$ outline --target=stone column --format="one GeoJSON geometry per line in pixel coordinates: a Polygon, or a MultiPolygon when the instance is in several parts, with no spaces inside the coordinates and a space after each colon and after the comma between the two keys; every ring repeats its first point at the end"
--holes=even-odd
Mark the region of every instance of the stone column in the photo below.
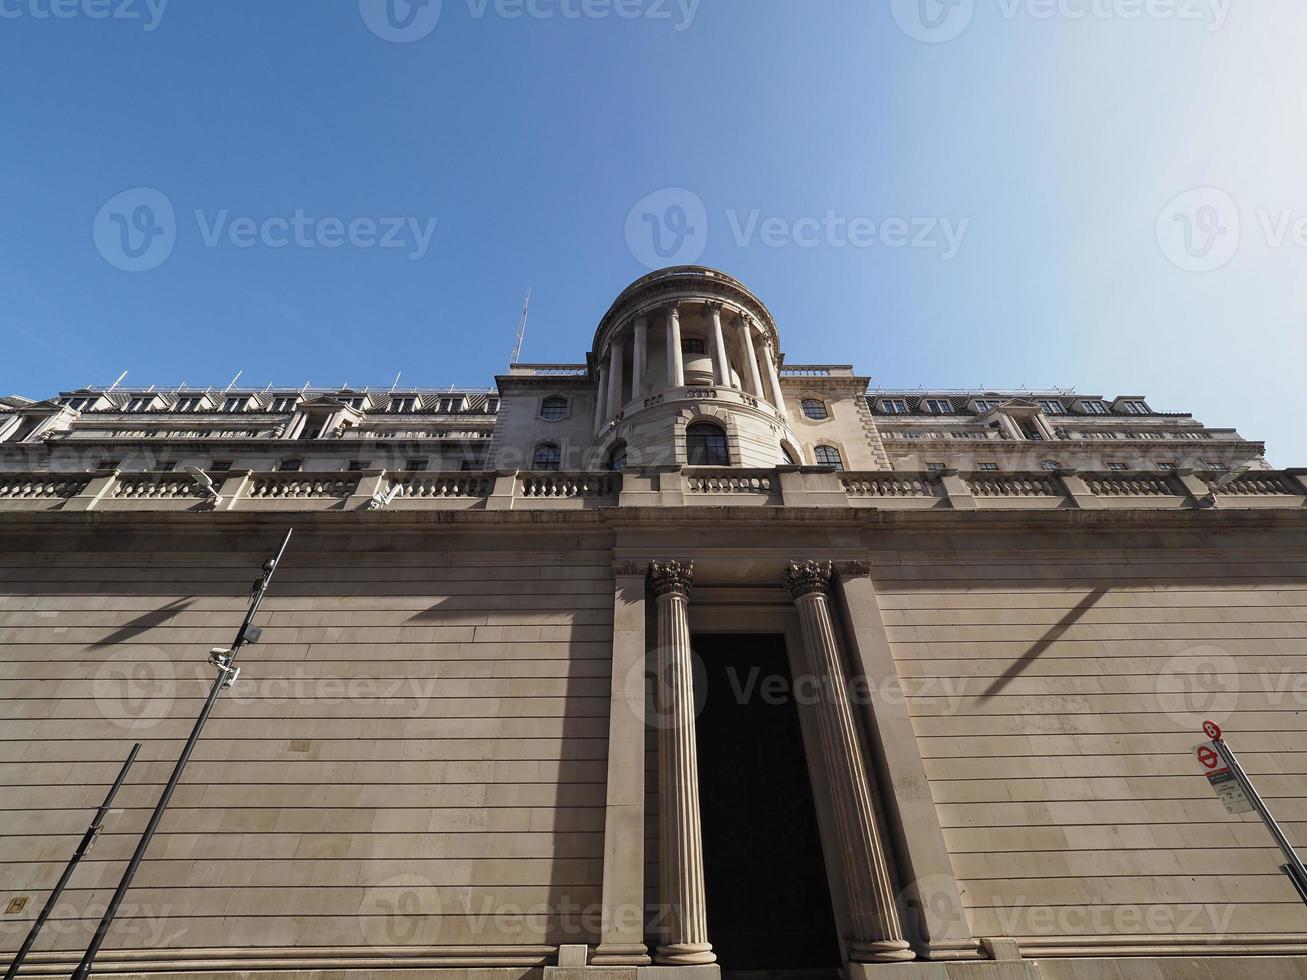
{"type": "Polygon", "coordinates": [[[596,380],[595,401],[596,405],[595,414],[594,430],[597,434],[606,420],[606,399],[607,387],[606,368],[601,363],[596,370],[596,380]]]}
{"type": "Polygon", "coordinates": [[[668,387],[684,387],[684,375],[679,312],[679,306],[674,304],[668,309],[667,332],[667,353],[668,387]]]}
{"type": "Polygon", "coordinates": [[[660,903],[664,924],[660,944],[655,951],[655,962],[661,965],[708,965],[717,960],[708,941],[696,749],[692,657],[687,613],[694,566],[674,561],[652,561],[648,570],[657,605],[658,676],[657,715],[659,726],[660,903]]]}
{"type": "Polygon", "coordinates": [[[731,387],[730,369],[723,336],[721,319],[722,303],[708,303],[705,307],[705,316],[709,320],[715,381],[718,386],[731,387]]]}
{"type": "Polygon", "coordinates": [[[843,660],[829,603],[832,567],[830,562],[790,563],[784,581],[795,600],[802,630],[807,669],[820,693],[816,706],[821,745],[821,759],[832,800],[853,931],[848,952],[854,962],[894,962],[914,959],[914,954],[904,938],[886,851],[878,826],[872,787],[854,708],[850,702],[843,660]]]}
{"type": "Polygon", "coordinates": [[[651,963],[644,937],[646,629],[646,568],[642,563],[622,561],[614,567],[615,581],[612,658],[605,815],[601,942],[590,961],[593,966],[639,966],[651,963]]]}
{"type": "Polygon", "coordinates": [[[767,376],[773,403],[778,410],[783,414],[785,413],[785,404],[778,371],[771,344],[769,340],[764,346],[763,350],[767,376]]]}
{"type": "Polygon", "coordinates": [[[607,413],[610,418],[614,417],[621,412],[624,404],[622,399],[624,346],[621,341],[615,338],[610,345],[609,385],[607,413]]]}
{"type": "Polygon", "coordinates": [[[634,333],[633,365],[632,380],[632,399],[641,399],[644,387],[644,376],[647,359],[647,319],[644,315],[636,319],[634,333]]]}
{"type": "Polygon", "coordinates": [[[749,393],[756,397],[765,399],[765,396],[757,364],[757,357],[752,336],[752,324],[749,318],[741,316],[736,321],[742,339],[745,355],[747,379],[749,387],[749,393]]]}

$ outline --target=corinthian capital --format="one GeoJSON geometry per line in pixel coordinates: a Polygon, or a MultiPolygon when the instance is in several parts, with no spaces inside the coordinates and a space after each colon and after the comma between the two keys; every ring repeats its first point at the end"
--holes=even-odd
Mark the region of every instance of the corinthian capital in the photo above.
{"type": "Polygon", "coordinates": [[[688,598],[693,582],[693,562],[683,564],[675,560],[667,561],[653,560],[649,566],[649,577],[656,597],[673,594],[688,598]]]}
{"type": "Polygon", "coordinates": [[[784,584],[795,599],[812,594],[829,595],[831,590],[832,565],[830,561],[790,562],[785,575],[784,584]]]}

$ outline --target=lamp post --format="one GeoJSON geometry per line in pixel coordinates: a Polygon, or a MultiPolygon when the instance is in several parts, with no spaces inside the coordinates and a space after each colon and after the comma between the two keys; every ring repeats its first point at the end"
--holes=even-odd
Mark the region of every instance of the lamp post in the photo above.
{"type": "Polygon", "coordinates": [[[72,980],[84,980],[89,975],[97,954],[160,822],[197,742],[221,692],[235,682],[240,670],[232,665],[243,645],[257,641],[262,631],[251,624],[294,531],[288,530],[276,557],[264,563],[262,576],[253,584],[249,609],[229,649],[216,648],[210,652],[209,663],[217,668],[218,673],[187,741],[155,808],[133,855],[79,965],[72,975],[72,980]]]}

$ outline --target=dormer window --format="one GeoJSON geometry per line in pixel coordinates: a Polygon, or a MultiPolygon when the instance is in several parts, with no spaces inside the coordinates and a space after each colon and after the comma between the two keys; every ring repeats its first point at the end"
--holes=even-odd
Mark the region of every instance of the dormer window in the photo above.
{"type": "Polygon", "coordinates": [[[417,401],[416,397],[393,397],[390,402],[388,412],[395,414],[403,414],[415,412],[417,401]]]}
{"type": "Polygon", "coordinates": [[[463,399],[460,395],[456,397],[444,397],[439,400],[439,412],[448,414],[455,413],[462,411],[463,405],[463,399]]]}
{"type": "Polygon", "coordinates": [[[226,399],[222,409],[224,413],[238,413],[243,412],[249,407],[249,400],[248,396],[234,396],[226,399]]]}
{"type": "Polygon", "coordinates": [[[282,414],[289,413],[294,411],[299,402],[299,396],[282,396],[274,399],[271,410],[273,413],[282,414]]]}
{"type": "Polygon", "coordinates": [[[927,410],[934,415],[949,415],[955,413],[952,404],[948,399],[927,399],[926,404],[927,410]]]}
{"type": "Polygon", "coordinates": [[[882,399],[881,402],[882,411],[888,414],[901,415],[909,414],[909,409],[907,401],[902,399],[882,399]]]}
{"type": "Polygon", "coordinates": [[[194,412],[200,410],[204,403],[203,396],[188,396],[179,398],[174,408],[174,412],[185,413],[194,412]]]}
{"type": "Polygon", "coordinates": [[[155,396],[138,396],[132,398],[127,405],[125,411],[130,412],[142,412],[150,410],[153,407],[156,400],[155,396]]]}
{"type": "Polygon", "coordinates": [[[1102,401],[1096,400],[1086,400],[1081,402],[1082,409],[1085,413],[1095,415],[1105,415],[1109,414],[1108,408],[1102,401]]]}
{"type": "Polygon", "coordinates": [[[495,414],[499,411],[500,402],[499,398],[493,397],[488,399],[486,406],[486,414],[495,414]]]}
{"type": "Polygon", "coordinates": [[[1144,415],[1151,414],[1146,402],[1135,400],[1128,400],[1120,403],[1120,408],[1125,414],[1136,415],[1144,415]]]}
{"type": "Polygon", "coordinates": [[[1045,414],[1052,415],[1061,415],[1066,414],[1066,407],[1059,401],[1048,399],[1050,400],[1039,400],[1038,403],[1041,409],[1045,414]]]}
{"type": "Polygon", "coordinates": [[[82,412],[90,409],[99,401],[99,396],[88,396],[84,397],[76,397],[67,399],[63,402],[67,407],[75,411],[82,412]]]}
{"type": "Polygon", "coordinates": [[[353,409],[361,411],[365,409],[367,404],[367,396],[354,396],[340,400],[353,409]]]}
{"type": "Polygon", "coordinates": [[[974,402],[977,413],[982,414],[998,408],[1001,403],[999,400],[992,400],[978,399],[974,402]]]}

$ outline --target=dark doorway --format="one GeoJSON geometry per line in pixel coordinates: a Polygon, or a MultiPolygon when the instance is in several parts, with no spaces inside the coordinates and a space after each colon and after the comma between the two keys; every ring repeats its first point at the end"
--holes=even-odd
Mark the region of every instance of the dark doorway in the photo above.
{"type": "Polygon", "coordinates": [[[837,971],[841,958],[784,638],[778,635],[701,635],[694,636],[694,650],[702,657],[704,690],[696,694],[703,706],[696,725],[709,935],[724,971],[837,971]]]}

